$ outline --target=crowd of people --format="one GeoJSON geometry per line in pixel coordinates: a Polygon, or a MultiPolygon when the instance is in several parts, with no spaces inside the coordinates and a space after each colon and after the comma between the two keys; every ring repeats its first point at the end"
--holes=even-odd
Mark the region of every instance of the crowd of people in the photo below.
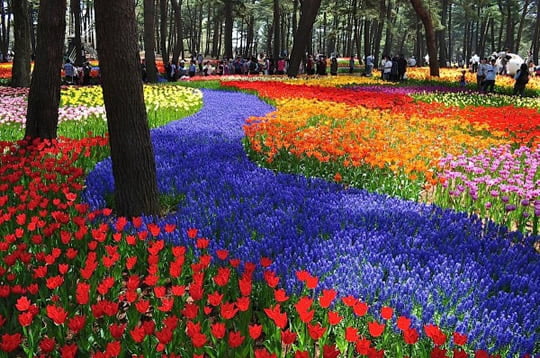
{"type": "Polygon", "coordinates": [[[74,65],[70,59],[66,59],[62,69],[64,73],[63,83],[67,85],[87,85],[96,84],[94,79],[92,78],[91,73],[93,68],[88,61],[84,62],[82,67],[78,67],[74,65]]]}
{"type": "MultiPolygon", "coordinates": [[[[275,59],[269,56],[260,58],[254,56],[246,57],[238,56],[233,59],[211,60],[205,60],[202,54],[198,54],[187,61],[183,59],[176,62],[166,62],[164,66],[165,72],[161,77],[163,81],[175,81],[196,76],[227,75],[283,75],[287,73],[289,66],[289,59],[284,56],[275,59]]],[[[474,53],[469,62],[469,71],[476,73],[477,89],[483,93],[494,93],[497,75],[508,75],[507,65],[510,58],[506,51],[495,53],[489,57],[481,58],[474,53]]],[[[417,63],[414,56],[407,59],[401,54],[394,56],[384,55],[379,68],[383,80],[396,82],[405,80],[407,76],[406,72],[408,67],[415,67],[417,63]]],[[[334,76],[338,74],[339,66],[337,56],[331,56],[329,60],[325,55],[307,55],[300,69],[300,74],[326,76],[330,67],[330,75],[334,76]]],[[[89,62],[85,62],[82,67],[76,67],[68,58],[63,66],[64,78],[64,84],[73,84],[84,85],[95,84],[96,80],[90,75],[93,69],[89,62]]],[[[523,96],[525,89],[530,77],[535,75],[536,68],[531,60],[523,63],[514,75],[515,82],[513,94],[523,96]]],[[[373,55],[368,55],[363,60],[354,56],[350,56],[348,72],[351,74],[356,71],[356,62],[363,67],[362,76],[373,76],[373,71],[375,67],[375,59],[373,55]]],[[[147,82],[147,65],[144,58],[141,62],[141,74],[143,81],[147,82]]],[[[459,84],[462,88],[467,86],[466,70],[462,70],[459,80],[459,84]]]]}
{"type": "MultiPolygon", "coordinates": [[[[504,76],[509,75],[508,66],[511,57],[508,53],[507,48],[503,51],[498,53],[494,53],[489,57],[480,58],[476,53],[470,58],[470,71],[476,74],[477,88],[482,93],[493,93],[494,91],[497,76],[504,76]]],[[[533,61],[529,60],[522,63],[517,71],[513,74],[514,82],[513,94],[523,96],[525,89],[530,77],[535,75],[536,68],[533,61]]],[[[464,87],[466,85],[465,78],[465,69],[460,79],[460,85],[464,87]]]]}
{"type": "MultiPolygon", "coordinates": [[[[246,57],[240,56],[231,59],[211,60],[204,59],[203,55],[199,54],[187,60],[183,59],[173,62],[164,62],[165,72],[162,80],[174,81],[195,76],[228,75],[282,75],[287,74],[290,65],[289,58],[285,56],[275,59],[270,56],[250,56],[246,57]]],[[[299,70],[300,74],[324,76],[329,74],[333,76],[337,75],[339,71],[338,57],[334,55],[328,57],[322,54],[315,55],[307,54],[299,70]]],[[[381,68],[383,78],[392,81],[397,81],[405,79],[406,67],[417,66],[414,56],[408,60],[402,55],[392,57],[385,56],[381,68]]],[[[363,76],[372,76],[375,65],[375,59],[373,55],[369,55],[363,60],[355,56],[350,56],[348,70],[350,74],[357,72],[357,64],[364,67],[363,76]]],[[[143,80],[147,80],[147,65],[143,58],[141,65],[141,72],[143,80]]]]}

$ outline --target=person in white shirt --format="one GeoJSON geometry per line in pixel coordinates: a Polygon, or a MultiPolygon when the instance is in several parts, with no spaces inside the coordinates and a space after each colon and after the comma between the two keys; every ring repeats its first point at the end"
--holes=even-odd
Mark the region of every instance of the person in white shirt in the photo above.
{"type": "Polygon", "coordinates": [[[470,60],[472,72],[475,73],[478,71],[479,64],[480,60],[480,57],[475,53],[471,58],[470,60]]]}
{"type": "Polygon", "coordinates": [[[485,71],[485,78],[483,88],[483,92],[487,93],[491,92],[495,92],[494,91],[495,82],[497,74],[496,60],[492,59],[490,64],[486,64],[485,71]]]}
{"type": "Polygon", "coordinates": [[[487,58],[482,58],[478,66],[477,76],[477,87],[480,92],[483,88],[483,82],[485,79],[486,74],[487,58]]]}
{"type": "Polygon", "coordinates": [[[390,77],[392,68],[392,64],[393,64],[391,59],[389,56],[385,56],[383,62],[384,62],[383,69],[383,79],[386,80],[390,80],[390,77]]]}

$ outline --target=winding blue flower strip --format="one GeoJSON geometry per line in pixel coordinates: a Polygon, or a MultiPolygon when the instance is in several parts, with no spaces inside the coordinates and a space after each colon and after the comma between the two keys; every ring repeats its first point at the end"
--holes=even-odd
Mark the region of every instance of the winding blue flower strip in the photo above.
{"type": "MultiPolygon", "coordinates": [[[[435,323],[468,334],[475,348],[492,350],[510,346],[512,354],[519,352],[540,353],[540,257],[532,248],[533,237],[526,237],[491,223],[484,225],[479,218],[432,206],[342,187],[319,179],[271,172],[248,161],[241,143],[243,135],[242,126],[248,116],[262,116],[274,109],[253,95],[204,90],[204,107],[197,114],[152,131],[157,164],[159,187],[162,192],[182,194],[186,197],[174,215],[163,219],[162,225],[173,222],[180,228],[196,227],[212,240],[213,249],[228,248],[236,258],[256,262],[262,255],[275,259],[272,267],[282,276],[282,285],[292,291],[299,289],[295,274],[297,269],[305,269],[320,277],[320,288],[336,288],[343,295],[353,294],[375,304],[373,313],[384,304],[392,305],[402,314],[416,316],[415,327],[428,323],[435,323]]],[[[88,177],[85,198],[94,209],[105,207],[104,195],[113,191],[111,164],[109,159],[98,164],[88,177]]],[[[185,233],[163,234],[163,238],[178,244],[191,244],[185,233]]]]}

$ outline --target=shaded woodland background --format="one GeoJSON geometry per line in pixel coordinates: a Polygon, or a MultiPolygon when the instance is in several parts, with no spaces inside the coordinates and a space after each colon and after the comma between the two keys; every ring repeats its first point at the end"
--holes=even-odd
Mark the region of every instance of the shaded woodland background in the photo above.
{"type": "MultiPolygon", "coordinates": [[[[200,53],[207,57],[215,58],[264,54],[276,57],[289,55],[292,49],[294,36],[300,22],[302,2],[315,7],[305,0],[136,0],[139,45],[143,51],[145,32],[154,40],[156,53],[173,61],[200,53]]],[[[507,48],[510,52],[519,53],[524,59],[530,53],[534,62],[538,64],[540,25],[539,21],[540,1],[524,0],[482,0],[478,1],[424,0],[419,2],[430,12],[435,32],[439,63],[442,67],[468,59],[475,53],[482,56],[507,48]]],[[[372,53],[378,60],[382,54],[403,53],[407,56],[414,56],[421,61],[427,53],[425,29],[410,0],[322,0],[310,35],[307,39],[306,52],[362,57],[372,53]]],[[[66,40],[66,52],[81,63],[83,50],[94,57],[96,47],[94,0],[68,0],[66,40]]],[[[27,2],[27,15],[31,30],[32,53],[35,53],[39,1],[0,0],[0,53],[5,54],[13,50],[14,41],[13,26],[17,3],[27,2]]]]}

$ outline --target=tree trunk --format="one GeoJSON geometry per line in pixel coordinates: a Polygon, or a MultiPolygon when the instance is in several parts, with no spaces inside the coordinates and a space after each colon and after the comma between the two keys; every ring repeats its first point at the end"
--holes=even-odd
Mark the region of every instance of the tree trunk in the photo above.
{"type": "Polygon", "coordinates": [[[7,55],[9,47],[10,35],[10,17],[11,15],[9,11],[8,7],[9,4],[4,4],[4,0],[1,0],[0,3],[1,24],[0,41],[0,52],[4,56],[1,58],[2,62],[7,62],[7,55]]]}
{"type": "Polygon", "coordinates": [[[233,15],[232,0],[224,0],[224,14],[225,18],[224,39],[224,43],[225,57],[229,59],[233,58],[232,36],[233,30],[233,15]]]}
{"type": "Polygon", "coordinates": [[[76,54],[75,59],[75,66],[82,66],[85,60],[83,53],[81,37],[81,5],[80,0],[70,0],[70,7],[71,11],[74,21],[74,36],[73,42],[76,54]]]}
{"type": "Polygon", "coordinates": [[[293,0],[293,4],[292,23],[292,31],[293,37],[295,33],[296,33],[298,20],[297,21],[298,9],[298,4],[299,0],[293,0]]]}
{"type": "Polygon", "coordinates": [[[524,26],[525,20],[531,0],[525,0],[520,20],[517,34],[517,38],[515,44],[515,49],[516,53],[519,53],[522,35],[524,26]]]}
{"type": "Polygon", "coordinates": [[[30,7],[28,16],[29,18],[31,29],[31,38],[30,36],[31,42],[31,53],[32,59],[34,59],[36,51],[37,44],[36,33],[36,29],[34,25],[34,20],[36,17],[37,10],[35,10],[33,3],[34,2],[30,2],[28,7],[30,7]]]}
{"type": "Polygon", "coordinates": [[[506,19],[505,43],[504,47],[510,52],[515,52],[516,50],[514,44],[514,24],[513,19],[512,2],[507,0],[506,9],[507,14],[506,19]]]}
{"type": "MultiPolygon", "coordinates": [[[[247,38],[246,42],[247,42],[245,53],[245,57],[252,55],[252,54],[256,56],[257,54],[253,52],[253,43],[255,36],[254,30],[255,24],[255,17],[253,13],[250,13],[247,17],[247,38]]],[[[252,4],[254,4],[254,1],[252,1],[252,4]]]]}
{"type": "Polygon", "coordinates": [[[28,0],[14,0],[13,3],[14,27],[14,36],[15,40],[14,49],[15,55],[13,61],[11,87],[30,87],[31,55],[31,25],[29,19],[29,5],[28,0]]]}
{"type": "Polygon", "coordinates": [[[393,38],[392,34],[393,30],[392,11],[392,1],[388,0],[388,3],[386,7],[386,12],[385,19],[386,17],[385,43],[383,51],[384,54],[390,55],[392,51],[392,46],[393,38]]]}
{"type": "Polygon", "coordinates": [[[33,139],[37,138],[46,139],[57,138],[58,114],[61,80],[60,70],[62,66],[66,21],[65,17],[66,5],[66,0],[48,0],[41,2],[39,10],[37,44],[35,64],[28,100],[27,116],[25,138],[33,139]]]}
{"type": "Polygon", "coordinates": [[[371,25],[371,21],[366,19],[365,21],[364,19],[364,59],[366,59],[370,54],[371,56],[371,40],[370,42],[371,36],[370,31],[371,25]]]}
{"type": "Polygon", "coordinates": [[[181,12],[182,0],[178,1],[179,0],[171,0],[172,8],[173,8],[175,25],[176,31],[176,39],[175,46],[173,52],[173,61],[178,60],[180,55],[184,51],[183,42],[183,24],[181,12]]]}
{"type": "Polygon", "coordinates": [[[432,20],[431,15],[428,10],[424,6],[422,0],[410,0],[413,7],[415,11],[421,19],[424,26],[426,37],[426,42],[429,59],[430,75],[439,77],[439,64],[437,58],[437,53],[436,40],[434,28],[432,20]]]}
{"type": "Polygon", "coordinates": [[[106,0],[95,0],[96,25],[104,101],[106,110],[115,190],[114,194],[116,210],[119,216],[134,217],[144,215],[158,215],[160,209],[159,205],[155,162],[144,101],[142,83],[139,73],[139,58],[137,44],[137,32],[135,20],[135,3],[131,0],[115,0],[114,6],[110,6],[110,2],[106,0]],[[118,76],[118,68],[122,68],[122,76],[118,76]]]}
{"type": "Polygon", "coordinates": [[[536,9],[536,14],[535,27],[534,31],[532,44],[533,56],[533,60],[535,64],[539,64],[540,39],[540,1],[536,1],[537,6],[536,9]]]}
{"type": "Polygon", "coordinates": [[[273,20],[274,26],[273,31],[274,29],[273,38],[273,56],[276,61],[280,56],[280,38],[281,40],[280,31],[281,27],[280,14],[279,0],[273,0],[273,20]]]}
{"type": "Polygon", "coordinates": [[[307,43],[307,38],[311,36],[312,29],[321,4],[321,0],[303,0],[301,3],[301,15],[299,21],[298,28],[295,34],[290,59],[290,65],[288,69],[288,77],[295,77],[298,75],[299,67],[304,57],[307,43]]]}
{"type": "Polygon", "coordinates": [[[447,56],[449,61],[451,62],[453,57],[453,48],[454,48],[453,44],[453,40],[454,38],[452,32],[452,25],[453,27],[452,20],[452,8],[453,8],[451,0],[449,0],[448,3],[448,51],[447,56]]]}
{"type": "Polygon", "coordinates": [[[164,62],[169,62],[169,54],[167,46],[167,0],[160,0],[160,49],[164,62]]]}
{"type": "Polygon", "coordinates": [[[448,62],[446,50],[447,48],[446,41],[446,37],[444,29],[447,27],[448,0],[442,0],[441,19],[441,23],[443,28],[437,32],[438,36],[439,58],[439,65],[442,67],[447,67],[447,62],[448,62]]]}
{"type": "Polygon", "coordinates": [[[211,56],[214,58],[218,58],[220,54],[218,50],[220,40],[221,40],[220,34],[221,28],[221,24],[222,24],[220,16],[221,9],[217,7],[215,8],[214,9],[214,23],[213,34],[212,45],[211,56]]]}
{"type": "Polygon", "coordinates": [[[200,2],[199,5],[197,12],[198,20],[197,30],[196,41],[196,47],[195,49],[197,53],[202,53],[202,19],[203,15],[202,10],[202,2],[200,2]]]}
{"type": "Polygon", "coordinates": [[[144,45],[145,51],[146,73],[146,78],[148,82],[152,83],[156,83],[158,80],[157,70],[155,56],[155,43],[154,38],[155,16],[155,5],[154,0],[144,0],[144,45]]]}

